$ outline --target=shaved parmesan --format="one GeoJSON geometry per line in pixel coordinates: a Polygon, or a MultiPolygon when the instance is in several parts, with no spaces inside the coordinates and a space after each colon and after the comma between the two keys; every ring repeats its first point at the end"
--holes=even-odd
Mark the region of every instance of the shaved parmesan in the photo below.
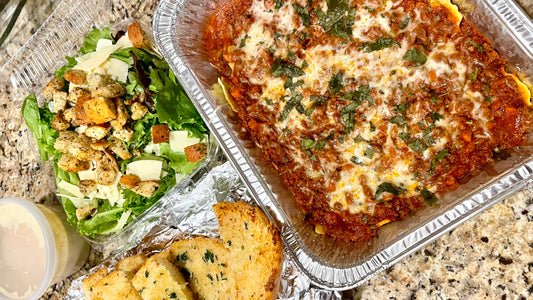
{"type": "Polygon", "coordinates": [[[162,161],[158,160],[139,160],[129,163],[126,167],[126,174],[131,175],[129,174],[135,175],[139,177],[141,181],[154,180],[160,180],[162,172],[162,161]]]}

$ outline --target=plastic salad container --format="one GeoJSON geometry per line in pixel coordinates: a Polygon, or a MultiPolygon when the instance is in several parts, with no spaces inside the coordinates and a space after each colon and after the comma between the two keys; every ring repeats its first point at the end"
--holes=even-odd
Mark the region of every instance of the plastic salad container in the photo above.
{"type": "MultiPolygon", "coordinates": [[[[407,255],[413,252],[524,186],[533,174],[533,137],[530,133],[521,145],[507,159],[498,161],[495,165],[485,169],[454,191],[446,194],[440,200],[440,206],[423,208],[404,220],[394,222],[383,227],[377,238],[367,244],[351,244],[316,234],[312,225],[304,220],[304,215],[290,194],[283,188],[279,177],[263,159],[259,150],[245,135],[230,107],[211,96],[211,91],[219,76],[207,58],[203,41],[203,35],[208,19],[215,11],[216,2],[208,0],[162,0],[154,17],[154,37],[161,52],[182,83],[214,135],[258,203],[278,225],[287,248],[303,272],[317,285],[324,288],[342,290],[357,286],[407,255]]],[[[518,70],[526,81],[533,82],[533,24],[512,0],[466,0],[461,2],[460,7],[463,13],[481,32],[492,40],[493,45],[508,62],[509,70],[518,70]]]]}
{"type": "MultiPolygon", "coordinates": [[[[11,98],[16,100],[9,104],[9,110],[11,114],[19,113],[24,98],[30,94],[36,94],[39,105],[43,104],[43,90],[46,85],[53,77],[54,71],[66,64],[65,56],[73,56],[77,54],[88,32],[94,28],[100,28],[109,27],[112,34],[124,29],[135,20],[118,19],[112,14],[111,1],[81,1],[63,0],[32,38],[23,46],[19,52],[0,69],[4,81],[11,85],[11,98]]],[[[183,178],[157,202],[152,206],[127,224],[121,231],[86,238],[93,243],[93,246],[97,244],[112,245],[113,252],[133,246],[150,230],[151,226],[163,212],[162,203],[168,201],[172,201],[172,196],[180,191],[188,188],[198,178],[207,171],[217,152],[218,147],[212,138],[208,138],[208,155],[193,172],[183,178]]],[[[150,24],[141,23],[149,43],[154,44],[151,38],[151,29],[150,24]]],[[[29,129],[26,133],[31,145],[36,146],[29,129]]],[[[53,186],[49,192],[54,192],[53,186]]]]}

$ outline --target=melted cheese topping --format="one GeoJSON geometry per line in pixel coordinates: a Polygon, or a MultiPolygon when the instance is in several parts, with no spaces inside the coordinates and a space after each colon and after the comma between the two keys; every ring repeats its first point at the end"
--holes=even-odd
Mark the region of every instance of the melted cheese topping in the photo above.
{"type": "MultiPolygon", "coordinates": [[[[425,22],[419,11],[405,12],[402,7],[396,8],[401,1],[383,1],[380,7],[356,6],[350,40],[332,39],[307,45],[303,51],[301,43],[309,33],[310,29],[304,26],[296,9],[286,1],[279,9],[267,8],[264,1],[254,0],[250,11],[254,23],[235,40],[234,49],[241,52],[242,65],[246,66],[247,82],[261,86],[259,101],[265,111],[272,112],[277,120],[273,127],[264,130],[276,131],[292,154],[291,159],[311,177],[331,183],[334,187],[327,195],[330,207],[356,213],[372,213],[376,203],[386,198],[384,194],[400,194],[406,197],[419,195],[421,188],[434,192],[437,187],[422,183],[413,175],[412,164],[417,160],[425,161],[427,165],[439,163],[446,154],[447,149],[459,136],[457,125],[451,116],[470,104],[468,115],[476,120],[478,125],[486,134],[488,125],[486,96],[472,86],[472,78],[477,75],[478,69],[461,61],[456,41],[445,39],[435,42],[427,49],[416,44],[409,32],[425,22]],[[399,108],[406,97],[418,98],[419,89],[438,89],[442,81],[453,79],[453,87],[445,93],[430,96],[432,103],[452,92],[459,101],[453,102],[445,110],[435,111],[428,109],[429,101],[418,100],[410,107],[399,108]],[[266,75],[258,56],[265,51],[304,72],[291,76],[292,84],[286,80],[287,76],[273,76],[272,72],[266,75]],[[349,115],[341,112],[356,101],[345,96],[350,92],[361,92],[366,86],[368,90],[353,112],[353,129],[339,129],[339,122],[349,115]],[[317,114],[316,97],[324,97],[337,105],[326,104],[318,125],[315,121],[317,114]],[[342,88],[333,96],[332,83],[339,73],[342,88]],[[364,48],[381,40],[389,45],[368,50],[364,48]],[[391,14],[398,20],[405,20],[402,26],[392,27],[391,14]],[[379,190],[383,182],[392,185],[397,190],[379,190]],[[329,129],[322,132],[316,128],[333,128],[334,137],[328,137],[329,129]],[[312,168],[306,166],[318,161],[312,168]],[[320,149],[315,145],[324,142],[320,149]],[[436,128],[441,134],[432,133],[436,128]]],[[[449,10],[449,19],[459,24],[462,17],[457,8],[448,1],[434,0],[431,5],[441,5],[449,10]]],[[[329,10],[324,0],[319,5],[324,13],[329,10]]],[[[294,1],[303,8],[308,2],[294,1]]]]}

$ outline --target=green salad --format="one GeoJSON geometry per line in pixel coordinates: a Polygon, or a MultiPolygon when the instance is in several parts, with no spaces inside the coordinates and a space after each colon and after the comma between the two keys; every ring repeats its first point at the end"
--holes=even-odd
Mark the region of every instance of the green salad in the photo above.
{"type": "Polygon", "coordinates": [[[55,76],[46,87],[43,94],[45,103],[39,107],[36,95],[29,95],[23,103],[22,114],[35,139],[41,159],[53,163],[58,191],[69,222],[82,234],[92,237],[119,231],[155,203],[178,182],[196,169],[207,156],[207,129],[198,113],[166,62],[150,47],[139,24],[133,22],[126,32],[119,32],[113,37],[108,28],[89,31],[76,57],[66,57],[67,64],[55,72],[55,76]]]}

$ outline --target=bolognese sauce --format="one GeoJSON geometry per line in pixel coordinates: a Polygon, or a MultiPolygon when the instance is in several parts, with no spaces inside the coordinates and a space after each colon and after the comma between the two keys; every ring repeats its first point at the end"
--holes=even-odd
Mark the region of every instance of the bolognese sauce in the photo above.
{"type": "Polygon", "coordinates": [[[458,13],[450,3],[419,0],[230,0],[222,2],[208,24],[205,39],[208,55],[227,83],[238,116],[252,138],[280,175],[286,186],[320,232],[348,241],[365,241],[375,236],[380,226],[402,218],[423,205],[436,203],[438,195],[457,188],[463,177],[494,162],[494,153],[516,147],[530,128],[530,93],[525,85],[504,70],[507,62],[491,47],[491,42],[458,13]]]}

